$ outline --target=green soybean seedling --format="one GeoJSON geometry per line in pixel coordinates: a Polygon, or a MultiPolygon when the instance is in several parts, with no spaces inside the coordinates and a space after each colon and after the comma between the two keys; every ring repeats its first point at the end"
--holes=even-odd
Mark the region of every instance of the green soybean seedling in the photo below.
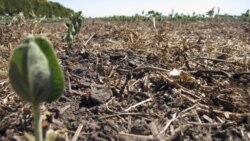
{"type": "Polygon", "coordinates": [[[61,69],[54,52],[53,47],[49,40],[43,37],[28,36],[22,44],[15,48],[10,59],[9,66],[9,76],[10,82],[13,88],[20,97],[25,101],[31,103],[34,121],[34,125],[35,139],[37,141],[43,141],[43,136],[41,124],[40,105],[43,102],[51,102],[57,99],[62,93],[64,89],[64,77],[62,69],[61,69]]]}
{"type": "Polygon", "coordinates": [[[69,46],[71,47],[71,45],[72,45],[75,38],[80,31],[81,27],[82,27],[83,19],[81,15],[82,12],[80,10],[79,12],[72,14],[69,18],[69,22],[66,23],[67,29],[68,27],[67,33],[65,37],[66,40],[69,46]]]}

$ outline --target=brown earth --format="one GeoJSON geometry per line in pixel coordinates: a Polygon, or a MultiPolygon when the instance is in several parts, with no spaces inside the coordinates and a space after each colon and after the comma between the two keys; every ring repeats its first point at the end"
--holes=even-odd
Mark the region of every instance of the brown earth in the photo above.
{"type": "Polygon", "coordinates": [[[165,22],[157,23],[157,27],[153,28],[151,23],[137,22],[130,23],[119,22],[87,21],[73,46],[69,48],[63,39],[66,29],[62,23],[42,23],[28,22],[22,25],[14,26],[0,25],[0,141],[12,141],[22,137],[24,132],[33,132],[33,120],[30,105],[19,99],[9,84],[7,76],[8,59],[14,47],[22,42],[27,35],[32,33],[47,36],[51,41],[57,51],[57,55],[65,73],[66,85],[64,93],[57,101],[50,104],[45,104],[41,107],[44,118],[43,123],[44,130],[51,129],[60,132],[61,136],[65,136],[71,140],[74,135],[80,140],[93,141],[119,140],[124,141],[134,140],[139,141],[146,141],[153,140],[157,141],[172,140],[235,140],[250,140],[250,34],[250,23],[234,22],[212,22],[208,21],[187,23],[175,22],[165,22]],[[76,133],[77,128],[81,133],[76,133]]]}

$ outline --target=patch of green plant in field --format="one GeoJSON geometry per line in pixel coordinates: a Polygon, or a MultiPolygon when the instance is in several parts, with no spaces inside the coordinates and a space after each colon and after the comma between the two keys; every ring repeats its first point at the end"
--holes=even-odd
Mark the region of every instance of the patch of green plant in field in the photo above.
{"type": "Polygon", "coordinates": [[[8,16],[10,15],[6,15],[4,16],[0,16],[0,24],[5,24],[9,23],[10,20],[11,22],[12,17],[8,16]]]}
{"type": "Polygon", "coordinates": [[[208,15],[211,19],[214,15],[214,8],[213,8],[207,12],[206,15],[208,15]]]}
{"type": "Polygon", "coordinates": [[[240,16],[225,14],[220,14],[220,8],[218,7],[214,7],[204,14],[198,14],[194,12],[190,15],[188,13],[188,15],[180,13],[174,12],[174,10],[173,9],[169,15],[163,15],[162,13],[152,10],[147,12],[143,11],[142,14],[136,14],[132,16],[115,16],[96,18],[99,19],[107,21],[116,21],[127,22],[144,21],[151,21],[152,19],[152,17],[154,17],[156,21],[179,21],[184,23],[188,22],[197,21],[204,21],[208,20],[213,21],[229,21],[227,22],[234,21],[250,21],[249,14],[250,16],[250,10],[248,10],[240,16]]]}
{"type": "Polygon", "coordinates": [[[148,16],[154,18],[156,19],[154,20],[160,21],[164,18],[163,17],[162,13],[152,10],[151,10],[147,12],[146,16],[148,16]]]}
{"type": "Polygon", "coordinates": [[[68,27],[67,33],[65,37],[66,40],[69,46],[71,46],[73,42],[75,39],[75,38],[79,33],[83,23],[83,17],[81,15],[82,12],[80,10],[79,12],[72,14],[69,18],[69,22],[66,23],[67,29],[68,27]]]}
{"type": "Polygon", "coordinates": [[[149,19],[146,17],[142,16],[138,14],[134,15],[136,16],[126,16],[122,15],[118,16],[111,16],[105,17],[95,18],[98,19],[106,21],[116,21],[127,22],[131,22],[139,20],[147,21],[149,19]]]}
{"type": "Polygon", "coordinates": [[[57,17],[66,17],[70,16],[71,13],[73,13],[73,10],[64,7],[60,4],[56,2],[53,2],[45,0],[0,0],[0,15],[3,15],[8,14],[11,16],[12,16],[21,12],[23,12],[25,17],[29,17],[30,16],[29,12],[33,10],[36,15],[40,15],[50,17],[54,16],[53,15],[57,17]]]}
{"type": "Polygon", "coordinates": [[[241,15],[242,19],[242,20],[250,22],[250,10],[249,8],[246,12],[241,15]]]}
{"type": "Polygon", "coordinates": [[[24,101],[28,102],[32,105],[32,109],[34,117],[35,133],[35,137],[26,133],[26,137],[31,141],[43,141],[43,136],[41,124],[40,105],[43,102],[50,102],[54,101],[62,94],[64,87],[64,76],[56,57],[51,43],[46,38],[40,37],[29,36],[22,44],[15,48],[9,62],[9,76],[10,82],[13,88],[16,92],[24,101]]]}

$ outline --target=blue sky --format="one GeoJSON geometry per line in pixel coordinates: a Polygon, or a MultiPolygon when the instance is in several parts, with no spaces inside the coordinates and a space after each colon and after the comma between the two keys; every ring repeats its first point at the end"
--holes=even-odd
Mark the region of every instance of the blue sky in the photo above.
{"type": "Polygon", "coordinates": [[[248,9],[250,9],[250,0],[50,0],[55,1],[59,3],[76,11],[83,11],[83,15],[87,17],[97,17],[117,15],[133,15],[137,13],[140,14],[143,10],[146,11],[153,10],[158,11],[166,15],[171,13],[173,8],[175,12],[187,14],[191,14],[194,12],[198,14],[204,14],[213,7],[220,7],[220,13],[222,14],[226,13],[234,15],[239,15],[244,12],[248,9]]]}

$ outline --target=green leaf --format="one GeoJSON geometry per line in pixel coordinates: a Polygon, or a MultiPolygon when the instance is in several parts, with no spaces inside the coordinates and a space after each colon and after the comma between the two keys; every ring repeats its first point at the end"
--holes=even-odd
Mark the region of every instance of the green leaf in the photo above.
{"type": "Polygon", "coordinates": [[[46,101],[49,102],[51,102],[57,99],[61,94],[63,92],[65,83],[64,78],[63,72],[58,62],[55,54],[53,48],[52,44],[46,38],[40,37],[35,37],[35,41],[42,51],[46,57],[49,63],[49,65],[51,73],[52,89],[51,93],[47,99],[46,101]]]}
{"type": "Polygon", "coordinates": [[[37,37],[29,36],[24,43],[17,47],[14,51],[10,59],[9,74],[10,82],[17,93],[22,99],[29,102],[33,104],[38,103],[45,102],[43,101],[51,102],[58,98],[61,94],[64,88],[64,78],[63,73],[59,65],[55,54],[51,44],[47,39],[41,37],[37,37]]]}
{"type": "Polygon", "coordinates": [[[27,96],[28,93],[29,95],[29,85],[28,80],[26,76],[27,72],[27,54],[28,46],[27,44],[23,44],[15,48],[10,60],[9,69],[9,73],[10,83],[11,83],[13,88],[22,99],[26,101],[31,102],[33,101],[32,96],[27,96]]]}
{"type": "Polygon", "coordinates": [[[70,31],[66,36],[66,38],[65,38],[68,43],[72,43],[74,39],[74,37],[70,31]]]}
{"type": "Polygon", "coordinates": [[[28,73],[27,75],[29,84],[30,94],[33,94],[34,101],[32,102],[38,103],[46,101],[49,96],[50,98],[52,87],[51,82],[52,84],[51,69],[50,71],[49,61],[50,61],[45,55],[39,47],[35,42],[30,42],[27,56],[28,73]]]}
{"type": "Polygon", "coordinates": [[[77,18],[81,16],[82,12],[83,11],[78,11],[80,12],[76,12],[74,15],[74,17],[78,17],[77,18]]]}
{"type": "Polygon", "coordinates": [[[76,30],[74,26],[71,26],[71,33],[74,35],[76,35],[76,30]]]}
{"type": "Polygon", "coordinates": [[[9,73],[10,81],[14,89],[20,97],[24,100],[32,103],[37,102],[39,103],[45,101],[50,93],[51,88],[50,87],[51,77],[50,70],[47,58],[46,57],[37,45],[33,42],[28,42],[30,43],[25,43],[20,45],[20,46],[15,49],[11,57],[10,62],[9,73]]]}

